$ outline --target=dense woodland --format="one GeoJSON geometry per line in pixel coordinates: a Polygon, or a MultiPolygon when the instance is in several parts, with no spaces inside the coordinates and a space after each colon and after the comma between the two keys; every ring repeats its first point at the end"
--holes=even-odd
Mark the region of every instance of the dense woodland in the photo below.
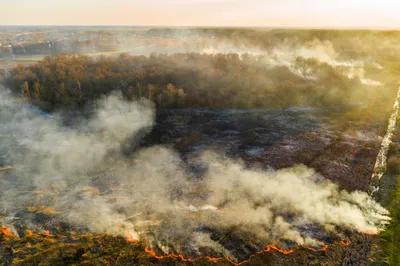
{"type": "Polygon", "coordinates": [[[358,77],[348,78],[346,67],[335,67],[315,59],[296,58],[293,66],[275,66],[267,65],[264,56],[230,54],[189,54],[138,56],[123,54],[115,58],[100,57],[96,59],[81,55],[66,55],[50,56],[36,64],[28,66],[19,66],[13,69],[5,80],[6,86],[26,97],[33,103],[46,110],[52,110],[61,106],[76,107],[82,106],[89,101],[116,90],[121,91],[128,99],[147,98],[153,101],[160,107],[170,107],[174,108],[187,107],[236,108],[281,108],[291,106],[313,106],[342,105],[367,100],[371,97],[376,97],[378,92],[363,85],[358,77]],[[302,71],[311,73],[317,78],[304,78],[302,71]]]}

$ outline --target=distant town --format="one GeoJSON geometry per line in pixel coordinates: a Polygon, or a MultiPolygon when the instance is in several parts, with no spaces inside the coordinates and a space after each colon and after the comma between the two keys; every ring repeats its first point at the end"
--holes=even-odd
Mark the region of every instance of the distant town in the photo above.
{"type": "MultiPolygon", "coordinates": [[[[40,60],[43,56],[60,54],[64,53],[83,54],[109,54],[125,52],[143,54],[150,53],[154,51],[167,53],[178,52],[182,50],[182,37],[174,37],[174,30],[165,28],[157,29],[134,27],[94,27],[89,28],[83,27],[36,27],[0,26],[0,66],[5,68],[7,64],[13,66],[15,61],[22,63],[40,60]]],[[[194,31],[188,32],[187,36],[193,35],[194,31]]]]}

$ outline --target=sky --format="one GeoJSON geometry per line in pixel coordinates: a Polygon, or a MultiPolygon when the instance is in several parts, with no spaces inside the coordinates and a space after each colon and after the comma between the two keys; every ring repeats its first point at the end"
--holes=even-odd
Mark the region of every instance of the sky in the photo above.
{"type": "Polygon", "coordinates": [[[148,26],[221,26],[284,27],[329,28],[400,28],[400,1],[396,0],[0,0],[0,25],[125,25],[148,26]]]}

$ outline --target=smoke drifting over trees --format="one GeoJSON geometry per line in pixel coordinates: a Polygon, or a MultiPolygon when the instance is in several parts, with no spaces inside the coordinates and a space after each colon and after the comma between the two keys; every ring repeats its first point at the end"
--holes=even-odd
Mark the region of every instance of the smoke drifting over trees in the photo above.
{"type": "MultiPolygon", "coordinates": [[[[24,94],[34,103],[48,110],[64,106],[75,107],[97,98],[114,90],[121,90],[127,99],[148,98],[161,107],[265,108],[282,108],[290,106],[320,106],[343,105],[351,103],[368,103],[393,92],[392,75],[387,68],[387,57],[390,52],[381,47],[394,47],[392,34],[383,35],[378,49],[383,53],[377,55],[369,35],[363,32],[357,32],[350,36],[346,32],[290,31],[216,30],[178,31],[166,32],[176,38],[180,44],[174,49],[168,47],[168,41],[155,47],[152,55],[146,56],[152,51],[140,50],[144,55],[132,55],[124,54],[114,58],[67,55],[50,56],[37,64],[13,69],[5,84],[15,92],[24,94]]],[[[163,30],[158,30],[157,34],[162,35],[163,30]]]]}

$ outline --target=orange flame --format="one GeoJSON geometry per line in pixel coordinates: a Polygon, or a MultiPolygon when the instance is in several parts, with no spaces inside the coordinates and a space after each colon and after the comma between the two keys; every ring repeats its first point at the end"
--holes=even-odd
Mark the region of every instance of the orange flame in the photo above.
{"type": "Polygon", "coordinates": [[[49,237],[54,236],[47,230],[46,229],[43,233],[44,236],[49,237]]]}
{"type": "Polygon", "coordinates": [[[316,252],[321,252],[325,251],[330,247],[328,245],[324,245],[321,249],[318,250],[310,247],[306,247],[308,250],[316,252]]]}
{"type": "Polygon", "coordinates": [[[324,251],[328,250],[329,246],[327,245],[325,245],[320,251],[326,252],[324,251]]]}
{"type": "Polygon", "coordinates": [[[265,252],[270,252],[272,250],[279,251],[277,252],[281,253],[285,255],[288,255],[294,252],[294,249],[287,250],[281,249],[280,250],[277,246],[273,245],[267,245],[267,248],[266,246],[265,252]]]}
{"type": "Polygon", "coordinates": [[[208,256],[206,256],[206,259],[210,261],[215,263],[219,261],[220,259],[221,258],[216,258],[208,256]]]}
{"type": "MultiPolygon", "coordinates": [[[[151,248],[146,247],[145,252],[149,254],[155,258],[159,260],[169,258],[177,259],[181,259],[184,262],[193,262],[197,260],[204,259],[204,258],[211,262],[215,263],[224,258],[217,258],[208,256],[204,257],[198,257],[193,259],[187,258],[186,258],[181,254],[179,254],[157,255],[155,250],[149,249],[151,248]]],[[[228,257],[225,257],[225,259],[235,266],[239,266],[245,263],[250,261],[251,258],[264,252],[266,253],[271,251],[273,250],[285,255],[287,255],[291,254],[295,252],[295,249],[288,249],[290,250],[281,249],[274,245],[267,245],[265,249],[257,252],[255,254],[251,255],[249,259],[238,263],[234,261],[228,257]]],[[[324,247],[319,250],[311,248],[307,248],[310,250],[317,252],[323,252],[327,250],[329,245],[325,245],[324,247]]]]}
{"type": "Polygon", "coordinates": [[[3,225],[1,227],[1,231],[0,235],[2,235],[6,237],[13,237],[14,235],[11,230],[11,229],[3,225]]]}
{"type": "Polygon", "coordinates": [[[161,259],[169,258],[178,259],[178,258],[185,262],[194,262],[194,261],[199,258],[194,259],[186,258],[181,254],[170,254],[163,256],[158,256],[155,251],[146,247],[145,250],[145,252],[160,260],[161,259]]]}
{"type": "Polygon", "coordinates": [[[125,238],[128,242],[133,243],[139,242],[138,241],[138,240],[131,237],[132,236],[126,235],[125,238]]]}
{"type": "Polygon", "coordinates": [[[294,249],[286,250],[280,249],[274,245],[267,245],[265,249],[257,252],[249,257],[249,259],[243,261],[238,263],[234,261],[228,257],[226,257],[226,261],[227,260],[232,264],[236,266],[239,266],[245,263],[250,262],[251,258],[252,258],[260,254],[265,252],[266,253],[271,252],[269,251],[273,250],[286,255],[292,254],[294,251],[294,249]]]}
{"type": "Polygon", "coordinates": [[[342,240],[341,239],[340,244],[344,246],[348,246],[352,243],[349,241],[342,240]]]}
{"type": "Polygon", "coordinates": [[[150,249],[147,247],[145,247],[145,252],[149,254],[158,259],[162,259],[165,257],[163,256],[157,256],[156,252],[154,250],[150,249]]]}
{"type": "MultiPolygon", "coordinates": [[[[243,261],[239,263],[237,263],[232,260],[228,257],[225,258],[232,264],[236,266],[240,266],[242,264],[250,261],[250,257],[248,260],[243,261]]],[[[263,252],[261,251],[257,252],[257,253],[252,255],[251,257],[258,255],[259,254],[263,252]]]]}
{"type": "MultiPolygon", "coordinates": [[[[264,250],[259,251],[249,257],[249,259],[239,262],[239,263],[234,261],[228,257],[212,257],[208,256],[193,258],[185,258],[183,254],[177,254],[157,255],[156,251],[146,247],[144,251],[159,260],[166,259],[179,259],[184,262],[194,262],[197,260],[205,259],[211,262],[216,263],[221,260],[225,259],[231,263],[232,265],[239,266],[250,261],[254,257],[262,253],[267,253],[273,251],[279,252],[284,255],[289,255],[295,252],[295,248],[291,249],[281,249],[274,245],[267,245],[264,250]]],[[[11,229],[3,225],[1,227],[0,236],[3,235],[7,237],[13,237],[14,235],[11,230],[11,229]]],[[[309,247],[304,247],[304,248],[314,252],[325,252],[329,247],[328,245],[324,245],[321,249],[316,249],[309,247]]],[[[126,235],[125,238],[128,242],[135,243],[140,240],[135,239],[128,235],[126,235]]],[[[352,243],[350,241],[342,240],[339,243],[344,246],[348,246],[352,243]]],[[[55,236],[46,230],[41,233],[44,236],[48,237],[55,236]]],[[[25,230],[26,236],[31,236],[35,234],[30,230],[25,230]]]]}

